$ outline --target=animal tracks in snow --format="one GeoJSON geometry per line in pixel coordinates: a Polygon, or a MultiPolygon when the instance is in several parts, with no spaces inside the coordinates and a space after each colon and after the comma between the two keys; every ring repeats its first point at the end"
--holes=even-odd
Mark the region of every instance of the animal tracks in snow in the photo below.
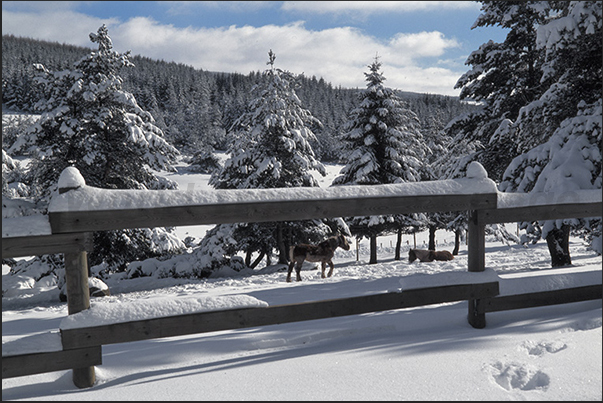
{"type": "Polygon", "coordinates": [[[586,331],[598,328],[603,326],[602,318],[595,318],[593,319],[576,321],[576,322],[564,330],[569,332],[576,331],[586,331]]]}
{"type": "Polygon", "coordinates": [[[547,389],[550,383],[549,376],[532,365],[521,364],[516,362],[506,363],[499,361],[484,368],[488,371],[496,383],[504,389],[510,391],[518,389],[524,390],[547,389]]]}
{"type": "Polygon", "coordinates": [[[540,357],[547,353],[556,353],[567,348],[566,344],[560,341],[546,342],[541,342],[537,343],[532,341],[525,341],[521,346],[521,348],[526,350],[528,354],[532,356],[536,356],[540,357]]]}
{"type": "Polygon", "coordinates": [[[521,390],[525,391],[530,390],[547,389],[550,383],[550,377],[545,373],[533,366],[514,362],[506,363],[499,361],[486,367],[485,370],[489,372],[495,382],[500,386],[508,391],[517,390],[521,390]]]}
{"type": "MultiPolygon", "coordinates": [[[[551,381],[550,377],[536,366],[515,361],[508,362],[496,361],[497,362],[485,366],[484,369],[498,385],[508,391],[519,390],[525,391],[534,390],[546,390],[549,386],[551,381]]],[[[568,345],[561,341],[542,341],[538,342],[529,340],[524,342],[519,346],[519,350],[525,352],[528,356],[537,358],[549,354],[554,354],[566,349],[568,345]]]]}
{"type": "MultiPolygon", "coordinates": [[[[575,340],[568,333],[594,330],[603,327],[601,318],[591,318],[587,319],[581,318],[560,329],[560,338],[545,340],[525,340],[517,346],[516,350],[504,359],[496,360],[484,365],[482,369],[497,385],[510,392],[525,391],[538,391],[543,392],[547,390],[553,381],[551,377],[543,368],[551,367],[551,362],[558,362],[552,355],[561,354],[571,348],[574,342],[568,340],[575,340]]],[[[560,379],[560,383],[564,382],[560,379]]]]}

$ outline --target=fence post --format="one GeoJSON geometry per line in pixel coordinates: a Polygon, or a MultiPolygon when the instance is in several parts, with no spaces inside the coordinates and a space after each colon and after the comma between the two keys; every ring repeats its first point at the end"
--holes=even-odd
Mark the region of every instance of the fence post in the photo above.
{"type": "MultiPolygon", "coordinates": [[[[90,301],[88,279],[88,274],[87,253],[83,251],[74,253],[64,253],[66,283],[68,303],[68,314],[71,315],[90,308],[90,301]]],[[[80,368],[74,368],[72,378],[76,387],[81,388],[91,387],[95,381],[95,366],[80,368]]]]}
{"type": "MultiPolygon", "coordinates": [[[[481,223],[479,218],[480,212],[478,209],[470,212],[468,227],[468,271],[473,272],[483,272],[485,269],[485,224],[481,223]]],[[[485,313],[480,313],[479,305],[481,301],[476,299],[470,299],[468,302],[468,322],[475,328],[484,328],[486,325],[485,313]]]]}
{"type": "MultiPolygon", "coordinates": [[[[90,308],[90,299],[88,279],[88,272],[87,251],[81,251],[75,252],[64,253],[65,272],[68,310],[68,314],[71,315],[90,308]]],[[[58,189],[59,194],[62,194],[86,184],[83,178],[75,167],[67,167],[61,174],[59,178],[58,189]]],[[[73,368],[72,378],[75,386],[79,388],[85,388],[93,386],[95,379],[95,366],[79,368],[73,368]]]]}

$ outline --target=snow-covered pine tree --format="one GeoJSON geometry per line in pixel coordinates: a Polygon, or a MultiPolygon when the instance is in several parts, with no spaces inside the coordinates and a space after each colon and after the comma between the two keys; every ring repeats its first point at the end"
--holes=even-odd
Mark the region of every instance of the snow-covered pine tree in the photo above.
{"type": "MultiPolygon", "coordinates": [[[[531,192],[554,191],[558,193],[570,192],[580,189],[601,189],[602,182],[601,173],[602,67],[601,63],[602,45],[602,2],[555,2],[555,12],[550,20],[538,28],[537,44],[539,48],[545,51],[545,60],[542,66],[543,82],[548,84],[541,97],[522,108],[514,125],[517,131],[520,147],[529,149],[514,159],[505,172],[500,187],[501,191],[527,193],[531,192]],[[537,134],[535,122],[546,122],[540,126],[543,132],[537,134]],[[554,133],[548,134],[546,130],[555,127],[554,133]],[[554,123],[561,117],[565,118],[558,124],[554,123]]],[[[543,224],[541,236],[547,240],[553,266],[562,266],[572,263],[568,247],[570,228],[585,233],[593,249],[601,254],[601,224],[600,220],[564,220],[548,221],[543,224]]],[[[529,228],[539,228],[523,224],[529,228]]]]}
{"type": "Polygon", "coordinates": [[[542,72],[540,68],[543,60],[544,52],[536,47],[536,32],[538,25],[544,22],[549,15],[550,9],[548,2],[536,1],[483,1],[480,15],[472,27],[498,26],[509,30],[504,42],[500,43],[489,41],[470,54],[466,62],[472,68],[460,77],[454,87],[461,89],[460,98],[473,100],[483,103],[483,110],[472,112],[446,126],[445,133],[452,139],[448,154],[441,159],[446,162],[448,177],[462,175],[468,163],[476,159],[485,167],[492,179],[499,182],[506,167],[513,157],[518,155],[514,133],[509,131],[509,122],[515,120],[521,108],[540,96],[543,91],[541,83],[542,72]]]}
{"type": "MultiPolygon", "coordinates": [[[[361,93],[358,106],[351,111],[346,127],[346,131],[341,137],[348,150],[347,163],[342,169],[339,176],[335,178],[332,185],[371,185],[421,181],[424,174],[424,161],[426,150],[419,128],[419,120],[413,112],[407,109],[394,90],[383,85],[385,78],[381,72],[381,64],[376,56],[374,61],[368,66],[369,72],[365,73],[367,88],[361,93]]],[[[379,235],[417,225],[417,217],[384,215],[382,216],[352,217],[346,219],[352,234],[359,238],[366,237],[370,239],[370,263],[377,263],[376,239],[379,235]]]]}
{"type": "MultiPolygon", "coordinates": [[[[295,78],[291,73],[278,69],[274,66],[275,54],[270,50],[268,64],[269,68],[263,72],[261,82],[251,90],[255,97],[248,106],[248,110],[233,124],[230,137],[236,139],[229,150],[230,158],[225,161],[223,169],[213,175],[210,180],[211,185],[219,189],[250,189],[279,188],[319,186],[310,171],[315,170],[324,176],[326,174],[324,166],[315,158],[310,142],[315,138],[310,125],[321,124],[302,105],[295,92],[295,78]]],[[[238,249],[247,253],[246,263],[251,264],[251,253],[257,253],[268,256],[268,263],[273,249],[279,250],[279,263],[288,263],[288,246],[298,242],[311,242],[321,240],[331,229],[320,220],[307,221],[242,224],[230,225],[232,238],[237,240],[238,249]]]]}
{"type": "Polygon", "coordinates": [[[29,196],[30,188],[27,182],[25,171],[19,162],[10,157],[3,148],[2,153],[2,197],[12,198],[25,197],[29,196]]]}
{"type": "MultiPolygon", "coordinates": [[[[114,50],[107,29],[103,24],[96,34],[90,34],[90,40],[98,45],[98,49],[76,62],[71,70],[50,71],[40,64],[36,66],[39,71],[38,82],[45,90],[44,97],[37,107],[45,112],[26,135],[14,144],[12,149],[31,149],[34,159],[31,165],[35,197],[39,200],[46,200],[56,188],[58,177],[65,167],[74,166],[82,173],[88,185],[102,188],[125,189],[146,189],[175,188],[176,184],[156,177],[151,170],[173,170],[172,164],[179,152],[163,139],[161,130],[154,124],[153,116],[139,107],[134,96],[122,89],[122,80],[118,73],[123,67],[132,67],[128,52],[122,55],[114,50]]],[[[158,254],[181,246],[179,239],[164,229],[152,229],[116,231],[96,233],[94,252],[89,255],[91,265],[105,261],[114,269],[123,269],[128,261],[158,254]]]]}
{"type": "Polygon", "coordinates": [[[515,122],[517,150],[522,153],[547,141],[565,119],[576,116],[581,102],[588,104],[596,103],[601,96],[602,89],[601,62],[602,55],[601,2],[585,1],[573,1],[569,2],[550,2],[551,8],[550,17],[537,28],[536,48],[545,55],[540,68],[542,75],[540,82],[541,90],[538,97],[522,107],[515,122]]]}
{"type": "MultiPolygon", "coordinates": [[[[518,139],[513,127],[513,123],[522,107],[539,97],[543,91],[541,80],[543,73],[541,67],[544,57],[544,52],[536,46],[537,28],[548,18],[551,8],[548,2],[536,1],[483,1],[480,15],[472,27],[498,26],[509,30],[504,42],[500,43],[489,41],[470,54],[465,63],[473,67],[457,81],[455,88],[461,88],[460,98],[478,101],[484,106],[479,110],[470,112],[454,119],[444,128],[444,134],[451,139],[446,153],[433,165],[439,166],[441,179],[465,177],[466,166],[473,161],[479,161],[486,169],[493,180],[500,181],[504,171],[513,158],[520,153],[517,147],[518,139]]],[[[466,229],[467,215],[463,212],[447,224],[458,234],[466,229]]]]}

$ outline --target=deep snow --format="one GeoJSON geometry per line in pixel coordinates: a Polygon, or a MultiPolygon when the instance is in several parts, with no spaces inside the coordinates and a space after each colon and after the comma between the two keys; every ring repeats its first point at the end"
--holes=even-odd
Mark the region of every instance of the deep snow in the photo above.
{"type": "MultiPolygon", "coordinates": [[[[486,329],[473,329],[467,322],[467,302],[454,303],[346,317],[103,346],[103,365],[96,367],[97,383],[93,388],[81,390],[72,385],[70,370],[3,380],[3,400],[598,400],[602,398],[601,300],[487,314],[486,329]]],[[[368,241],[361,242],[356,259],[355,241],[351,250],[336,252],[334,277],[323,280],[311,264],[304,264],[302,283],[286,283],[282,265],[237,274],[225,272],[214,278],[199,280],[141,278],[129,280],[108,280],[112,296],[93,299],[93,311],[106,316],[131,318],[148,313],[203,309],[209,301],[218,309],[239,304],[273,305],[384,292],[463,279],[474,274],[467,272],[466,245],[454,261],[426,263],[393,260],[392,237],[379,237],[379,264],[368,265],[368,241]]],[[[576,238],[571,245],[574,267],[551,270],[545,242],[527,246],[507,245],[491,240],[487,241],[486,273],[475,273],[482,278],[500,277],[502,294],[600,283],[602,259],[576,238]]],[[[29,298],[3,298],[3,355],[15,348],[19,351],[57,350],[58,327],[70,326],[65,303],[59,303],[56,288],[50,287],[29,298]]],[[[201,190],[207,187],[207,175],[188,174],[181,164],[178,174],[165,174],[180,183],[180,189],[201,190]]],[[[437,231],[438,248],[452,250],[453,233],[437,231]]],[[[177,228],[178,235],[202,237],[208,226],[177,228]]],[[[327,178],[318,177],[324,187],[329,185],[338,167],[330,166],[327,178]]],[[[414,245],[413,236],[404,236],[404,252],[414,245]]],[[[426,234],[416,234],[419,248],[426,242],[426,234]]],[[[80,319],[76,326],[86,326],[88,319],[80,319]]]]}

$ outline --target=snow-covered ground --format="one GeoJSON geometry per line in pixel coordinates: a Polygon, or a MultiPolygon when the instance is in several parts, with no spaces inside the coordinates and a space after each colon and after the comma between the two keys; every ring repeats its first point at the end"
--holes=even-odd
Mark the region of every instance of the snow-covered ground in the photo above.
{"type": "MultiPolygon", "coordinates": [[[[103,364],[96,368],[97,382],[93,388],[81,390],[72,385],[70,370],[2,380],[3,400],[602,400],[601,300],[584,302],[487,314],[487,328],[476,330],[467,323],[467,302],[463,302],[344,317],[103,346],[103,364]]],[[[304,265],[301,283],[286,283],[282,265],[202,280],[140,278],[128,280],[107,280],[113,295],[91,301],[95,312],[115,314],[121,306],[125,318],[138,316],[138,310],[168,312],[217,300],[217,308],[233,304],[272,305],[370,294],[402,289],[411,284],[434,284],[444,278],[467,275],[467,250],[464,244],[454,261],[426,263],[393,260],[394,237],[380,237],[378,264],[368,265],[368,241],[336,253],[334,277],[323,280],[311,264],[304,265]]],[[[550,270],[549,255],[544,241],[525,247],[488,240],[486,262],[488,275],[500,278],[502,294],[601,283],[601,258],[576,238],[570,243],[574,267],[550,270]]],[[[58,291],[50,289],[35,298],[3,298],[3,354],[14,349],[37,351],[56,349],[57,328],[66,327],[67,305],[58,302],[58,291]]],[[[165,175],[179,183],[181,189],[201,190],[207,187],[207,175],[189,174],[181,164],[178,174],[165,175]]],[[[453,233],[437,231],[438,249],[453,249],[453,233]]],[[[208,226],[177,228],[178,235],[202,237],[208,226]]],[[[329,186],[339,167],[328,165],[329,176],[320,179],[322,186],[329,186]]],[[[403,237],[404,252],[415,244],[412,236],[403,237]]],[[[415,237],[419,248],[428,240],[423,232],[415,237]]]]}

